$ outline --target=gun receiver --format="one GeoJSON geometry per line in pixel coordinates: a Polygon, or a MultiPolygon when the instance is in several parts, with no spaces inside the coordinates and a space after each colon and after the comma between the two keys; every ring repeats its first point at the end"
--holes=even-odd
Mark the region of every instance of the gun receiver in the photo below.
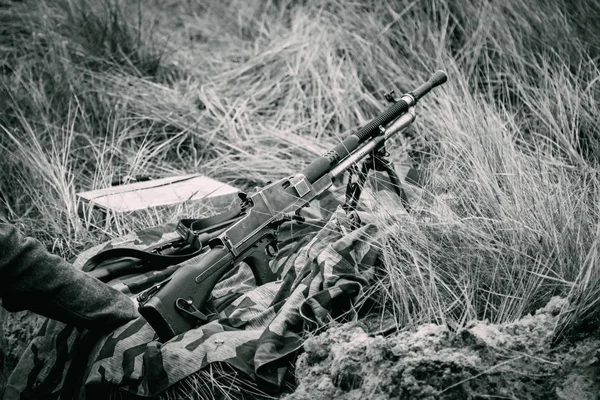
{"type": "Polygon", "coordinates": [[[413,106],[433,88],[445,82],[448,76],[439,70],[426,82],[413,91],[404,95],[387,110],[312,163],[295,176],[287,177],[266,186],[250,196],[241,193],[243,214],[238,220],[209,242],[210,250],[200,257],[185,262],[169,279],[143,293],[140,297],[139,312],[152,326],[163,341],[193,328],[200,322],[205,321],[209,318],[200,311],[210,296],[213,288],[234,265],[241,261],[248,263],[254,275],[258,286],[276,279],[268,263],[277,253],[277,237],[281,223],[292,220],[298,211],[327,190],[344,171],[362,160],[383,145],[387,139],[411,124],[415,118],[413,106]]]}

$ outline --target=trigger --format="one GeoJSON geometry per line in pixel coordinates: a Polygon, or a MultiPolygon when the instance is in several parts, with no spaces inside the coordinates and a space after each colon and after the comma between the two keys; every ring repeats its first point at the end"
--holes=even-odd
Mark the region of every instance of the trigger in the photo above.
{"type": "Polygon", "coordinates": [[[276,242],[275,241],[271,241],[265,248],[265,253],[268,257],[273,258],[274,258],[278,255],[279,251],[279,249],[276,242]]]}

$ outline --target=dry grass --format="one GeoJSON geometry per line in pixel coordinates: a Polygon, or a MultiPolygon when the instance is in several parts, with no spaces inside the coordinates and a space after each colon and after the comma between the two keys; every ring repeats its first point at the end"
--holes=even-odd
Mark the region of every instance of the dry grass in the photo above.
{"type": "MultiPolygon", "coordinates": [[[[385,267],[379,288],[400,326],[431,321],[459,326],[473,319],[508,322],[541,306],[553,295],[571,296],[573,302],[556,333],[572,332],[583,324],[596,327],[600,281],[597,271],[600,136],[597,131],[600,95],[598,1],[579,6],[560,0],[535,0],[535,7],[523,0],[450,2],[441,0],[345,2],[334,0],[309,2],[265,0],[138,2],[131,0],[66,0],[49,2],[0,2],[0,126],[2,214],[67,257],[84,247],[134,228],[177,218],[171,210],[155,212],[91,233],[76,216],[75,192],[108,186],[114,177],[125,175],[168,175],[195,171],[243,186],[260,185],[302,168],[308,161],[384,108],[383,93],[394,87],[398,93],[412,89],[434,70],[446,69],[450,82],[427,96],[419,107],[417,122],[402,146],[389,146],[392,151],[411,145],[413,155],[432,178],[422,190],[412,194],[415,212],[409,216],[388,210],[377,213],[381,229],[388,233],[383,244],[385,267]]],[[[399,163],[406,155],[395,153],[392,157],[399,163]]]]}

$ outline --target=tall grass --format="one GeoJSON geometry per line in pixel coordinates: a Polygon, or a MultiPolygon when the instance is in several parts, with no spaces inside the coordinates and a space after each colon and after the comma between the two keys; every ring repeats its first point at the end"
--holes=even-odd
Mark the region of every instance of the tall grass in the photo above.
{"type": "Polygon", "coordinates": [[[600,280],[596,271],[600,183],[598,178],[600,73],[598,68],[600,3],[552,0],[462,1],[315,1],[257,0],[199,1],[67,0],[0,3],[0,113],[1,137],[0,209],[7,218],[69,257],[83,246],[138,226],[178,218],[171,212],[151,213],[139,221],[123,220],[95,234],[77,218],[75,192],[108,186],[114,176],[143,174],[158,176],[197,171],[245,187],[259,185],[302,168],[310,159],[385,108],[383,94],[394,87],[397,93],[409,91],[436,69],[446,69],[450,82],[421,100],[418,117],[402,147],[389,147],[397,164],[407,157],[393,150],[410,146],[412,157],[431,179],[411,196],[414,212],[409,215],[388,209],[376,213],[379,226],[386,234],[383,244],[384,270],[377,290],[401,326],[431,321],[460,326],[473,319],[507,322],[536,309],[554,295],[570,296],[573,301],[556,332],[563,334],[598,320],[597,302],[600,280]]]}

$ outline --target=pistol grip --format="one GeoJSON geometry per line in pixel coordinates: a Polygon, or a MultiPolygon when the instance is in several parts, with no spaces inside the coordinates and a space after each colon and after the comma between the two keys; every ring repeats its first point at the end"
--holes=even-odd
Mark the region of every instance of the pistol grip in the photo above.
{"type": "Polygon", "coordinates": [[[260,286],[266,283],[275,281],[277,278],[270,267],[270,261],[274,256],[269,254],[267,248],[273,241],[273,239],[262,239],[257,245],[252,248],[243,261],[248,264],[254,276],[257,286],[260,286]]]}

